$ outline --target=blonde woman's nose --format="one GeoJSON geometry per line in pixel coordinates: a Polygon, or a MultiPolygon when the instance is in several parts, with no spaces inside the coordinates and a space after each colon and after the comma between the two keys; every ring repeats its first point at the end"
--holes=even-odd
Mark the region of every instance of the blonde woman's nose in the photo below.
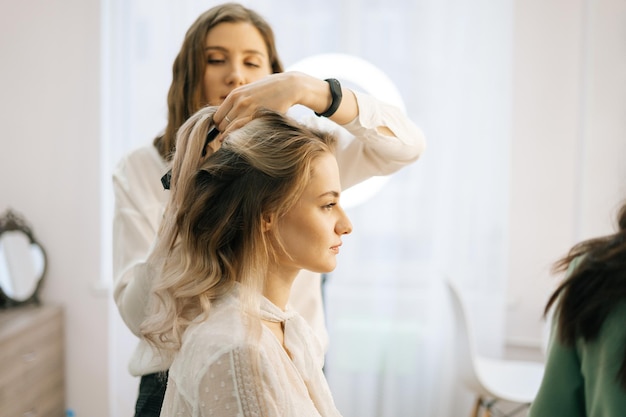
{"type": "Polygon", "coordinates": [[[341,212],[341,216],[337,224],[337,231],[339,235],[349,234],[352,232],[353,228],[352,224],[349,218],[343,209],[344,208],[340,208],[341,212]]]}

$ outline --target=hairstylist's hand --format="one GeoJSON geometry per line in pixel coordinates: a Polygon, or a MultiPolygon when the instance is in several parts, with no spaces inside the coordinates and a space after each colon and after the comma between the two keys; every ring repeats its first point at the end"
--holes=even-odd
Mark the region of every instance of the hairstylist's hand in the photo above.
{"type": "Polygon", "coordinates": [[[214,119],[219,130],[225,134],[242,126],[249,122],[256,111],[261,108],[266,108],[284,113],[297,102],[297,74],[291,73],[272,74],[252,83],[238,87],[231,91],[214,115],[214,119]]]}
{"type": "Polygon", "coordinates": [[[231,91],[214,115],[214,119],[219,130],[225,134],[244,125],[252,119],[254,113],[261,108],[266,108],[285,114],[293,105],[300,104],[319,112],[324,111],[330,104],[330,96],[328,84],[324,81],[300,72],[289,72],[272,74],[252,83],[237,88],[231,91]]]}

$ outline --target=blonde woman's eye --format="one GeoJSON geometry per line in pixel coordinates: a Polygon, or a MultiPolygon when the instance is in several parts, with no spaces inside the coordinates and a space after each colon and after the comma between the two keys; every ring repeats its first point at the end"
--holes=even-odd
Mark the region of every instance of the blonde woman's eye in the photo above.
{"type": "Polygon", "coordinates": [[[328,204],[322,207],[328,210],[332,209],[337,203],[332,203],[328,204]]]}

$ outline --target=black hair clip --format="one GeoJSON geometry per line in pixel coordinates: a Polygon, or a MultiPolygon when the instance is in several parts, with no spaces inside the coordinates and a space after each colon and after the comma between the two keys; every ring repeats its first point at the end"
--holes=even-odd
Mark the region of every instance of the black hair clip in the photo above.
{"type": "MultiPolygon", "coordinates": [[[[207,151],[206,149],[209,143],[211,143],[217,137],[220,132],[214,127],[208,131],[203,148],[202,153],[202,157],[206,156],[207,151]]],[[[161,178],[161,182],[165,190],[169,190],[170,188],[171,177],[172,173],[171,169],[161,178]]]]}
{"type": "Polygon", "coordinates": [[[202,156],[206,156],[207,151],[206,149],[209,143],[211,143],[217,136],[220,132],[217,130],[218,129],[214,127],[208,131],[202,152],[202,156]]]}
{"type": "Polygon", "coordinates": [[[171,175],[172,173],[171,169],[161,178],[161,182],[165,190],[169,190],[170,188],[171,175]]]}

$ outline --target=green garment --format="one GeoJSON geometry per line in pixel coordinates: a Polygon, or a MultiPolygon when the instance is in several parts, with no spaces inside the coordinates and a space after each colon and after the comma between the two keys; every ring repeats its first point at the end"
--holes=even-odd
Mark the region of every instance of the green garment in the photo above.
{"type": "Polygon", "coordinates": [[[538,393],[530,409],[528,417],[626,417],[626,391],[617,382],[617,374],[623,361],[626,347],[626,302],[622,302],[614,309],[604,322],[598,338],[587,344],[581,337],[573,347],[564,346],[558,339],[557,334],[556,317],[553,322],[550,344],[544,376],[538,393]]]}

